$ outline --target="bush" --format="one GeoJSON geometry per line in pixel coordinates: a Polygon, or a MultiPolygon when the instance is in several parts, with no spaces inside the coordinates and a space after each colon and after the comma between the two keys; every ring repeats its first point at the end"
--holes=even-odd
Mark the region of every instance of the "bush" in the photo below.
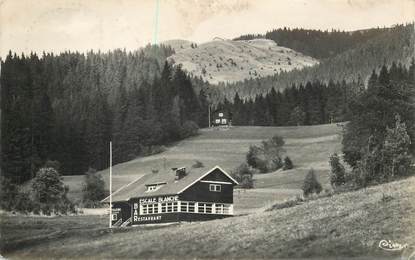
{"type": "Polygon", "coordinates": [[[293,164],[291,160],[287,155],[284,159],[283,171],[284,170],[294,169],[293,168],[293,164]]]}
{"type": "Polygon", "coordinates": [[[18,190],[16,185],[10,181],[11,180],[0,175],[0,207],[5,210],[12,210],[14,206],[15,202],[15,199],[18,194],[18,190]]]}
{"type": "Polygon", "coordinates": [[[299,196],[296,196],[296,198],[285,201],[281,203],[274,204],[271,208],[270,208],[265,211],[270,211],[280,209],[293,207],[299,205],[304,202],[304,199],[299,196]]]}
{"type": "Polygon", "coordinates": [[[283,149],[284,141],[282,137],[276,135],[268,140],[262,142],[260,146],[251,145],[248,152],[246,156],[246,161],[248,165],[258,170],[262,173],[273,171],[283,167],[283,163],[281,157],[285,150],[283,149]]]}
{"type": "Polygon", "coordinates": [[[254,170],[245,163],[243,163],[231,172],[231,176],[237,181],[238,181],[240,187],[242,188],[249,189],[254,187],[253,178],[254,170]]]}
{"type": "Polygon", "coordinates": [[[331,156],[330,157],[329,162],[331,167],[330,178],[331,185],[334,187],[338,187],[345,184],[345,169],[343,165],[341,163],[339,158],[337,154],[336,153],[331,156]]]}
{"type": "Polygon", "coordinates": [[[306,196],[315,193],[319,194],[322,190],[322,186],[321,185],[318,181],[315,175],[315,173],[313,169],[310,169],[304,180],[302,188],[305,197],[306,196]]]}
{"type": "Polygon", "coordinates": [[[193,163],[192,168],[203,168],[204,166],[204,164],[200,161],[196,160],[194,164],[193,163]]]}
{"type": "MultiPolygon", "coordinates": [[[[147,146],[141,145],[143,146],[140,146],[141,153],[140,155],[144,156],[148,156],[161,153],[167,150],[167,149],[165,146],[161,145],[153,145],[147,146]]],[[[137,155],[135,154],[133,154],[128,157],[128,158],[133,159],[137,157],[137,155]]]]}
{"type": "Polygon", "coordinates": [[[180,132],[180,137],[183,138],[184,138],[197,135],[198,133],[199,126],[194,122],[192,121],[185,121],[181,127],[180,132]]]}
{"type": "Polygon", "coordinates": [[[103,180],[101,175],[97,174],[95,169],[91,168],[90,168],[86,174],[85,177],[85,185],[83,189],[83,201],[85,206],[88,207],[95,207],[99,205],[101,200],[105,198],[109,193],[105,188],[105,183],[103,180]]]}
{"type": "Polygon", "coordinates": [[[69,201],[67,197],[68,187],[64,185],[58,172],[53,168],[41,168],[36,174],[32,184],[33,204],[38,208],[32,208],[36,212],[40,211],[43,213],[48,215],[52,213],[61,213],[65,214],[69,211],[66,209],[72,209],[74,208],[73,204],[69,201]]]}
{"type": "Polygon", "coordinates": [[[61,165],[59,161],[55,160],[47,160],[44,166],[42,167],[45,168],[54,168],[58,173],[60,170],[61,165]]]}
{"type": "Polygon", "coordinates": [[[15,201],[14,210],[24,213],[33,212],[34,208],[38,206],[30,199],[30,195],[28,193],[20,192],[16,197],[15,201]]]}

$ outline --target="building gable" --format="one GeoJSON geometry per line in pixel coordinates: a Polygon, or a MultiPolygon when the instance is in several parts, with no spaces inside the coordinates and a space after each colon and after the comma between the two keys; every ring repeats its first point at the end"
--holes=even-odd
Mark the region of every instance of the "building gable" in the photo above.
{"type": "Polygon", "coordinates": [[[193,182],[186,186],[185,188],[178,192],[178,193],[182,193],[183,192],[200,181],[205,180],[205,181],[212,180],[212,181],[216,179],[220,180],[227,180],[231,182],[231,184],[236,185],[238,185],[238,182],[234,179],[227,173],[221,168],[218,166],[216,166],[211,169],[211,170],[207,172],[203,175],[197,179],[193,182]],[[224,177],[228,177],[226,178],[224,179],[224,177]]]}

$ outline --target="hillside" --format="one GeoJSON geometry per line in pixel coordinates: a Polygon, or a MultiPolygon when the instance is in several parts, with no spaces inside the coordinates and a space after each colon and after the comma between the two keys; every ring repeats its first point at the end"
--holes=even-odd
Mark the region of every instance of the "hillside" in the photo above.
{"type": "Polygon", "coordinates": [[[294,29],[283,27],[285,28],[274,29],[263,34],[253,34],[243,35],[234,39],[235,40],[247,40],[261,38],[269,39],[275,41],[278,45],[293,49],[297,51],[318,59],[323,59],[335,56],[347,50],[355,48],[359,45],[371,40],[389,30],[391,28],[373,28],[354,31],[324,30],[326,31],[298,28],[292,28],[294,29]]]}
{"type": "MultiPolygon", "coordinates": [[[[254,211],[276,201],[281,201],[301,193],[300,188],[305,175],[310,168],[315,169],[323,186],[328,186],[328,173],[329,169],[328,158],[332,153],[341,151],[341,128],[335,124],[325,125],[285,127],[233,127],[228,130],[208,129],[202,129],[199,135],[182,141],[170,147],[164,152],[155,155],[139,158],[113,166],[113,183],[114,191],[154,169],[159,169],[185,166],[190,167],[197,160],[201,161],[207,168],[217,165],[230,172],[244,161],[250,144],[259,144],[262,140],[267,139],[277,134],[284,137],[287,154],[292,158],[295,168],[291,170],[259,175],[255,177],[255,189],[248,191],[235,193],[235,210],[237,214],[249,211],[254,211]]],[[[83,176],[64,176],[64,182],[70,187],[69,196],[72,200],[79,200],[81,196],[83,176]]],[[[108,182],[108,169],[100,172],[108,182]]]]}
{"type": "MultiPolygon", "coordinates": [[[[281,71],[288,71],[318,64],[317,60],[285,47],[278,46],[274,41],[265,39],[243,40],[238,41],[228,40],[217,39],[199,45],[195,48],[175,48],[176,53],[169,57],[168,60],[177,64],[181,64],[183,68],[194,76],[202,78],[212,84],[216,84],[220,82],[231,82],[242,81],[250,78],[254,79],[276,74],[281,71]]],[[[173,41],[172,45],[177,46],[177,42],[173,41]]],[[[179,46],[185,46],[184,42],[179,46]]]]}
{"type": "Polygon", "coordinates": [[[414,24],[396,26],[382,31],[370,39],[340,53],[320,61],[316,66],[306,67],[301,70],[288,71],[254,80],[247,80],[243,82],[236,82],[228,84],[221,91],[217,91],[212,99],[220,100],[226,97],[232,101],[236,92],[238,92],[239,96],[244,98],[266,93],[273,87],[277,89],[283,89],[294,84],[301,84],[305,85],[307,81],[312,82],[317,80],[327,82],[330,80],[337,81],[355,82],[366,83],[369,76],[373,70],[378,70],[385,63],[388,67],[394,62],[400,62],[404,65],[409,65],[415,56],[415,37],[414,24]]]}
{"type": "Polygon", "coordinates": [[[47,257],[60,258],[126,258],[183,259],[206,258],[226,259],[235,258],[253,259],[264,258],[272,259],[279,258],[324,258],[335,259],[347,257],[360,257],[357,259],[397,259],[401,256],[407,257],[414,252],[415,232],[415,187],[415,176],[406,179],[372,187],[354,192],[350,192],[314,200],[294,207],[219,220],[195,223],[184,223],[162,227],[141,227],[119,230],[107,231],[107,218],[88,216],[43,218],[22,216],[18,217],[1,216],[4,235],[2,238],[2,255],[9,258],[47,257]],[[402,252],[388,252],[377,248],[381,239],[389,239],[397,243],[410,245],[402,252]]]}

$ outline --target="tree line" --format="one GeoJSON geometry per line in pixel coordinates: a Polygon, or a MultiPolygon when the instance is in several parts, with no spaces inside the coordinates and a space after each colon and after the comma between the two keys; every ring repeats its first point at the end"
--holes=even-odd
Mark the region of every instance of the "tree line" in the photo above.
{"type": "MultiPolygon", "coordinates": [[[[415,52],[415,38],[414,23],[406,25],[398,25],[391,28],[381,29],[371,37],[367,37],[367,40],[352,45],[348,48],[341,52],[321,60],[319,64],[311,67],[306,67],[300,70],[285,71],[281,71],[273,75],[260,78],[253,78],[238,82],[230,83],[220,83],[218,87],[223,90],[214,93],[216,99],[224,100],[224,97],[231,100],[237,91],[241,98],[254,97],[258,94],[263,94],[269,92],[271,88],[282,89],[292,86],[292,84],[306,84],[307,81],[319,80],[326,83],[331,79],[338,81],[344,80],[348,83],[362,81],[367,85],[367,79],[370,75],[373,69],[378,67],[381,63],[391,67],[392,62],[400,62],[408,67],[415,52]]],[[[334,43],[342,40],[341,36],[338,40],[333,40],[334,43]]],[[[353,34],[359,34],[362,32],[355,32],[353,34]]],[[[330,36],[335,38],[337,34],[330,36]]],[[[330,46],[325,49],[330,50],[330,46]]]]}
{"type": "Polygon", "coordinates": [[[318,59],[323,59],[335,56],[347,50],[352,49],[361,44],[373,39],[387,31],[391,30],[391,28],[373,28],[365,30],[351,31],[351,32],[332,29],[333,30],[316,30],[300,28],[289,28],[285,27],[268,31],[264,34],[251,34],[241,35],[233,40],[250,40],[260,38],[269,39],[275,41],[278,45],[286,47],[318,59]]]}
{"type": "Polygon", "coordinates": [[[265,95],[257,95],[253,98],[243,99],[236,92],[232,103],[226,99],[218,104],[218,109],[225,109],[232,112],[232,125],[278,126],[301,125],[308,125],[341,122],[348,120],[349,110],[349,102],[355,98],[364,88],[363,82],[346,83],[345,81],[339,82],[329,81],[328,84],[318,81],[313,82],[308,82],[304,85],[300,84],[299,86],[294,85],[281,91],[273,88],[265,95]]]}
{"type": "Polygon", "coordinates": [[[194,86],[191,79],[178,66],[172,67],[164,61],[174,52],[170,47],[160,46],[148,46],[137,51],[116,50],[105,53],[91,51],[85,54],[67,52],[57,55],[44,53],[41,57],[33,53],[27,56],[10,53],[1,64],[1,137],[2,147],[1,162],[2,174],[17,183],[21,183],[34,177],[36,172],[48,160],[60,161],[62,174],[84,174],[90,167],[98,170],[108,167],[108,144],[111,139],[114,143],[114,163],[122,162],[143,154],[153,152],[158,147],[193,134],[207,123],[207,97],[203,90],[194,86]]]}

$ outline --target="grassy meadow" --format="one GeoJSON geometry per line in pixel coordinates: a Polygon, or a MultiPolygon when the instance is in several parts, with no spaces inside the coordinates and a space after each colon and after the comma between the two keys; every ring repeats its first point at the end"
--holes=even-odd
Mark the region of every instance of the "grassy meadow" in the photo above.
{"type": "Polygon", "coordinates": [[[207,258],[225,259],[236,258],[248,259],[269,258],[294,258],[337,259],[347,257],[358,257],[356,259],[398,259],[402,256],[408,256],[415,251],[415,176],[406,179],[359,190],[316,199],[293,207],[204,222],[183,223],[166,226],[143,226],[110,230],[106,228],[107,218],[100,216],[84,216],[40,217],[1,215],[2,238],[2,255],[8,258],[72,258],[95,259],[111,258],[158,259],[184,259],[207,258]],[[378,248],[379,240],[388,239],[401,244],[408,244],[407,248],[399,252],[388,252],[378,248]]]}
{"type": "MultiPolygon", "coordinates": [[[[163,152],[155,155],[139,158],[113,166],[113,187],[114,191],[154,169],[160,170],[183,166],[189,167],[197,160],[202,161],[206,168],[218,165],[229,172],[245,161],[245,157],[250,145],[256,144],[275,135],[284,137],[286,153],[293,161],[295,168],[288,171],[281,171],[265,174],[259,174],[255,176],[255,190],[235,192],[235,210],[236,214],[242,214],[260,209],[277,201],[282,201],[301,193],[300,188],[305,175],[310,168],[315,169],[320,181],[324,186],[328,186],[328,173],[329,169],[328,158],[332,153],[341,151],[341,126],[334,124],[326,125],[281,127],[234,127],[227,129],[201,129],[199,135],[179,142],[169,147],[163,152]]],[[[83,176],[65,176],[64,181],[70,188],[69,197],[74,201],[81,199],[83,176]]],[[[109,169],[99,172],[108,182],[109,169]]]]}

